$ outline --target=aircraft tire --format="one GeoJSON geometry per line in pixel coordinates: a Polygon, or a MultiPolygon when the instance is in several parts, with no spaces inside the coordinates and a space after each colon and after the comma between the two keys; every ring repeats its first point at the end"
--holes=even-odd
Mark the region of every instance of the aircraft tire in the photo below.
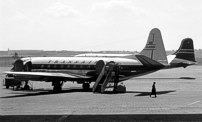
{"type": "Polygon", "coordinates": [[[30,90],[30,86],[29,85],[25,85],[24,88],[24,90],[30,90]]]}
{"type": "Polygon", "coordinates": [[[90,88],[90,84],[88,83],[83,83],[82,87],[83,87],[84,90],[89,90],[90,88]]]}
{"type": "Polygon", "coordinates": [[[56,84],[53,88],[54,92],[61,92],[62,88],[61,86],[57,85],[56,84]]]}
{"type": "Polygon", "coordinates": [[[6,89],[9,89],[9,85],[6,85],[6,89]]]}
{"type": "Polygon", "coordinates": [[[53,89],[54,92],[61,92],[62,91],[62,87],[63,83],[62,81],[55,81],[57,82],[53,82],[52,85],[54,86],[53,89]]]}

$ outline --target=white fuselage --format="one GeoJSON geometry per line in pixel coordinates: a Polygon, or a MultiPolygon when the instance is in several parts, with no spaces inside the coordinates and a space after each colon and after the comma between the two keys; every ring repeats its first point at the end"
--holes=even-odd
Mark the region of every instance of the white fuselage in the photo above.
{"type": "Polygon", "coordinates": [[[39,72],[52,72],[69,73],[73,73],[82,75],[86,75],[87,72],[95,70],[96,63],[100,60],[102,60],[106,63],[112,61],[116,63],[120,66],[120,69],[125,70],[130,66],[143,66],[143,64],[137,59],[116,58],[105,58],[87,57],[33,57],[31,58],[22,58],[24,65],[28,62],[31,62],[32,64],[32,71],[39,72]]]}

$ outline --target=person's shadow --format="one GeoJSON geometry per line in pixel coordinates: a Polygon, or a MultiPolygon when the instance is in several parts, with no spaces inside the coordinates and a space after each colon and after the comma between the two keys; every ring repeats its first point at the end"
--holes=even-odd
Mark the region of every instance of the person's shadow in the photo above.
{"type": "MultiPolygon", "coordinates": [[[[133,96],[150,96],[151,92],[147,92],[135,91],[126,91],[126,93],[136,93],[138,94],[133,96]]],[[[156,94],[157,95],[167,94],[172,92],[176,92],[176,90],[170,90],[166,91],[157,91],[156,94]]]]}

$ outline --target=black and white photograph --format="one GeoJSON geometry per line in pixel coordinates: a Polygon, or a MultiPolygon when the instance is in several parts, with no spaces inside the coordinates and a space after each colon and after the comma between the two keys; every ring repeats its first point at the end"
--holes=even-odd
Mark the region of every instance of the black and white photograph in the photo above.
{"type": "Polygon", "coordinates": [[[170,121],[197,122],[202,121],[202,0],[91,0],[0,0],[0,108],[0,122],[7,122],[93,122],[147,122],[152,121],[159,122],[170,121]]]}

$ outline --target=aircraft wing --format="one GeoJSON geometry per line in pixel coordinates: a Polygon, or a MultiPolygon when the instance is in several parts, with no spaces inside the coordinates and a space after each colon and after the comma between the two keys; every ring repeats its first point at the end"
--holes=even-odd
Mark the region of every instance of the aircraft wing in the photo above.
{"type": "Polygon", "coordinates": [[[22,75],[27,76],[25,75],[30,76],[30,75],[33,76],[41,76],[50,77],[54,77],[69,78],[76,78],[74,79],[79,78],[91,78],[87,76],[85,76],[74,74],[60,73],[43,72],[13,72],[9,71],[4,73],[5,74],[9,74],[18,75],[22,75]]]}

